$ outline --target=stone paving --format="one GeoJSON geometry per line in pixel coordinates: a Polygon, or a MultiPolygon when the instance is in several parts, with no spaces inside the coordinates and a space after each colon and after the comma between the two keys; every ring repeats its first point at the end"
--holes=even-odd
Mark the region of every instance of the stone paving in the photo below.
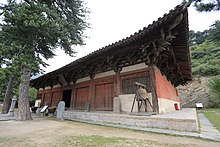
{"type": "Polygon", "coordinates": [[[164,129],[152,128],[138,128],[133,127],[133,129],[138,130],[153,132],[160,133],[176,135],[185,136],[198,137],[202,138],[216,141],[220,141],[220,132],[214,128],[207,118],[205,117],[203,113],[199,113],[198,115],[201,127],[200,130],[201,128],[200,132],[186,132],[171,130],[164,129]]]}
{"type": "Polygon", "coordinates": [[[216,129],[214,128],[210,122],[205,116],[203,113],[198,113],[199,121],[200,119],[201,130],[200,137],[209,139],[213,140],[217,140],[220,141],[220,132],[216,129]]]}

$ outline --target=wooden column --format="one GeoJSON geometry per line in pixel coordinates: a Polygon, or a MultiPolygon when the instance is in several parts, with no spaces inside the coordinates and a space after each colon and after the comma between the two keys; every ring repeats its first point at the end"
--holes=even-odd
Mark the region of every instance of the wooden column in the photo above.
{"type": "Polygon", "coordinates": [[[95,74],[90,74],[90,78],[89,93],[89,98],[88,102],[86,106],[86,111],[90,111],[93,106],[93,103],[95,95],[94,80],[95,74]]]}
{"type": "Polygon", "coordinates": [[[59,102],[62,101],[62,94],[63,96],[62,91],[62,85],[60,85],[60,90],[59,88],[60,91],[59,102]]]}
{"type": "Polygon", "coordinates": [[[61,90],[60,95],[60,101],[64,100],[63,99],[63,88],[64,90],[63,85],[59,84],[61,85],[61,89],[60,92],[61,90]]]}
{"type": "Polygon", "coordinates": [[[156,89],[156,83],[155,74],[154,69],[155,71],[155,65],[148,65],[149,70],[150,82],[151,86],[152,98],[153,107],[153,111],[159,113],[158,100],[156,89]]]}
{"type": "Polygon", "coordinates": [[[44,104],[44,94],[45,88],[43,88],[42,95],[41,96],[41,100],[40,107],[44,106],[43,102],[44,104]]]}
{"type": "Polygon", "coordinates": [[[115,70],[114,70],[116,74],[115,79],[115,85],[116,89],[115,92],[116,96],[119,96],[121,93],[121,80],[120,73],[122,69],[123,68],[115,68],[115,70]]]}
{"type": "Polygon", "coordinates": [[[75,81],[71,87],[72,90],[71,95],[70,107],[73,111],[74,108],[74,104],[75,94],[75,83],[76,85],[75,81]]]}
{"type": "Polygon", "coordinates": [[[50,88],[50,105],[47,107],[51,107],[52,103],[53,94],[52,96],[53,93],[52,92],[53,87],[50,86],[51,90],[50,88]]]}

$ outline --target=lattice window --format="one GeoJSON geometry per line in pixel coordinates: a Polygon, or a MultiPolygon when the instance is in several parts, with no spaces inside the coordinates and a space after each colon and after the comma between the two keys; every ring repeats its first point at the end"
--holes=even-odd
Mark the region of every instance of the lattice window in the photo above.
{"type": "Polygon", "coordinates": [[[125,79],[122,80],[122,90],[123,94],[134,94],[136,92],[137,88],[137,85],[136,87],[135,82],[138,82],[143,84],[147,86],[146,87],[147,92],[151,92],[150,83],[149,77],[147,76],[143,76],[145,77],[136,77],[125,79]]]}

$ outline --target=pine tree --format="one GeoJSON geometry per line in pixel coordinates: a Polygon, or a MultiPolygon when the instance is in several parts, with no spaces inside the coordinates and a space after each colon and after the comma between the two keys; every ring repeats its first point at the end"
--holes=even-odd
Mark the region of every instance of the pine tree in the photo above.
{"type": "Polygon", "coordinates": [[[215,22],[211,27],[209,30],[209,40],[210,40],[218,44],[220,43],[220,20],[219,20],[215,21],[215,22]]]}
{"type": "Polygon", "coordinates": [[[21,74],[21,81],[19,91],[19,96],[18,105],[19,109],[18,120],[28,120],[32,119],[29,109],[29,105],[28,94],[30,79],[31,74],[38,72],[40,72],[40,65],[47,66],[47,64],[41,59],[43,58],[48,59],[54,56],[53,52],[59,45],[67,54],[72,55],[76,52],[72,49],[72,45],[83,45],[83,30],[87,27],[87,23],[84,21],[86,12],[80,0],[48,1],[39,0],[37,1],[30,1],[26,0],[17,2],[15,1],[11,1],[2,7],[1,7],[3,19],[3,23],[1,23],[1,31],[0,36],[2,39],[0,43],[3,50],[2,61],[10,61],[13,66],[20,68],[21,74]]]}
{"type": "Polygon", "coordinates": [[[204,0],[188,0],[193,3],[197,10],[198,11],[203,12],[203,11],[207,12],[214,11],[219,11],[220,9],[220,1],[218,0],[208,0],[210,1],[204,0]]]}

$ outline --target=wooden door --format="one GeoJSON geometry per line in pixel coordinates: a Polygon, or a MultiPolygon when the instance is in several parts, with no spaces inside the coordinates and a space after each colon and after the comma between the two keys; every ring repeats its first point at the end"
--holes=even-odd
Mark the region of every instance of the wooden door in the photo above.
{"type": "Polygon", "coordinates": [[[95,87],[95,97],[93,103],[93,110],[104,111],[108,111],[113,110],[113,83],[107,83],[103,84],[97,85],[95,87]]]}
{"type": "Polygon", "coordinates": [[[93,104],[93,109],[96,110],[103,110],[104,108],[104,101],[105,89],[104,85],[96,85],[95,88],[95,96],[93,104]]]}
{"type": "Polygon", "coordinates": [[[60,100],[60,95],[61,97],[60,91],[55,91],[57,92],[53,92],[52,95],[52,102],[51,106],[54,107],[52,106],[57,107],[60,100]]]}
{"type": "Polygon", "coordinates": [[[77,88],[76,91],[75,102],[74,109],[79,110],[85,110],[86,106],[86,105],[88,102],[89,91],[89,87],[79,87],[81,88],[77,88]]]}
{"type": "Polygon", "coordinates": [[[110,84],[105,84],[105,90],[106,88],[105,93],[105,109],[108,110],[113,110],[113,97],[114,99],[113,95],[113,91],[114,91],[113,87],[113,83],[108,83],[110,84]]]}

